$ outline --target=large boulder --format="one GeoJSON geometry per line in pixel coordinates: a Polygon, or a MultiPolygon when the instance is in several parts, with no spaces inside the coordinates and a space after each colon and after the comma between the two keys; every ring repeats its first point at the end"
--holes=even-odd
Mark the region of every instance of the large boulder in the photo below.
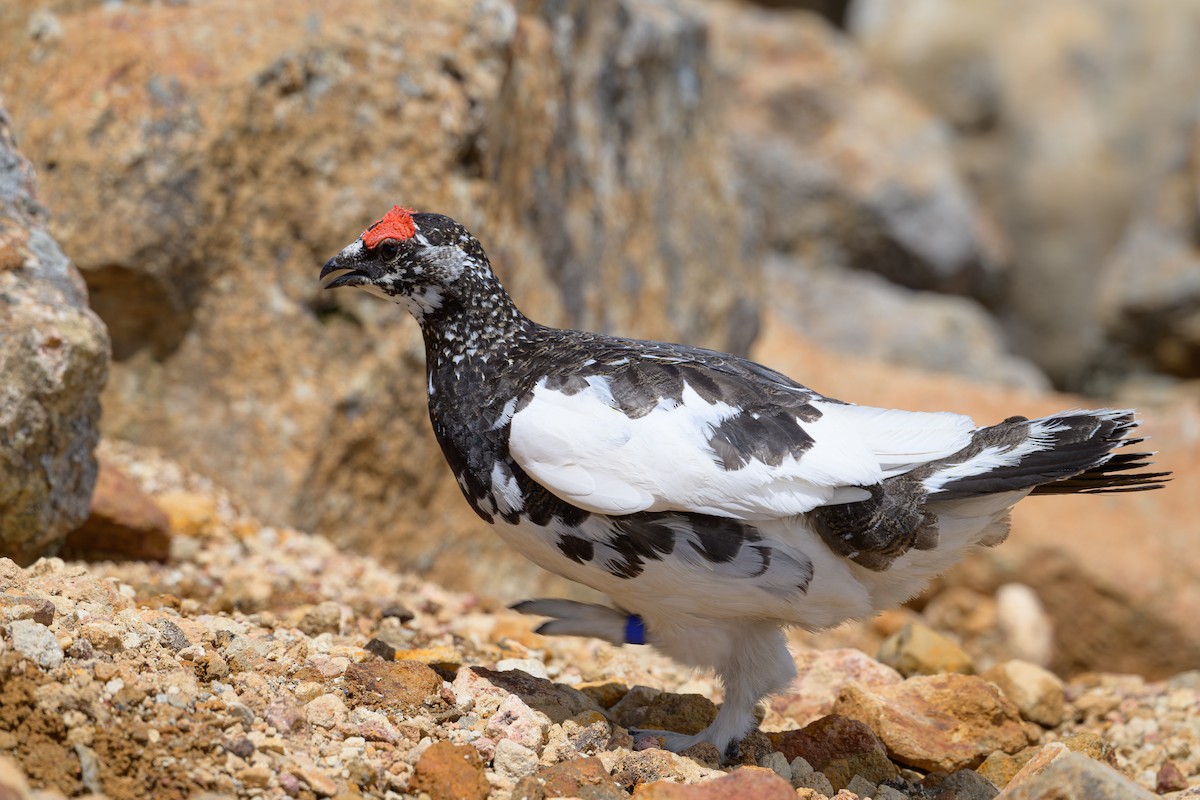
{"type": "Polygon", "coordinates": [[[728,88],[725,120],[734,139],[748,221],[775,254],[767,261],[766,278],[772,288],[764,303],[806,337],[845,352],[965,375],[990,382],[1036,388],[1048,383],[1031,363],[1010,354],[1003,332],[984,307],[1002,300],[1006,277],[1006,249],[992,221],[975,200],[955,161],[952,129],[866,60],[847,36],[810,12],[755,8],[734,0],[694,0],[694,6],[710,20],[716,60],[728,88]]]}
{"type": "Polygon", "coordinates": [[[1005,283],[1006,251],[991,220],[978,206],[956,163],[950,128],[864,58],[854,43],[824,20],[808,12],[758,9],[728,0],[694,0],[712,20],[714,52],[728,83],[726,121],[735,139],[747,206],[768,245],[813,264],[870,271],[909,288],[973,295],[986,301],[996,301],[1005,283]]]}
{"type": "Polygon", "coordinates": [[[952,140],[957,159],[1012,245],[1009,329],[1017,348],[1043,366],[1062,385],[1080,386],[1095,364],[1110,356],[1098,310],[1102,266],[1125,236],[1140,203],[1168,175],[1188,167],[1178,156],[1190,135],[1200,83],[1194,55],[1195,32],[1200,29],[1200,5],[1167,0],[1000,0],[903,2],[856,0],[851,7],[848,25],[872,61],[901,82],[956,129],[952,140]]]}
{"type": "Polygon", "coordinates": [[[315,278],[320,265],[395,202],[452,215],[478,234],[515,298],[532,316],[545,321],[744,350],[754,334],[758,281],[743,255],[741,212],[717,127],[705,25],[668,2],[346,1],[255,4],[226,0],[181,4],[15,1],[0,6],[0,88],[14,107],[55,217],[53,228],[90,282],[94,306],[112,327],[116,361],[104,400],[106,433],[161,447],[190,466],[219,477],[262,516],[315,529],[462,587],[528,586],[530,575],[468,510],[443,463],[426,418],[422,350],[416,328],[400,309],[358,292],[320,292],[315,278]]]}
{"type": "Polygon", "coordinates": [[[0,105],[0,554],[22,564],[57,551],[67,534],[86,518],[98,468],[93,452],[99,438],[99,394],[105,382],[109,357],[108,339],[103,323],[88,309],[86,287],[75,268],[46,229],[47,213],[38,198],[32,165],[17,151],[10,119],[0,105]]]}

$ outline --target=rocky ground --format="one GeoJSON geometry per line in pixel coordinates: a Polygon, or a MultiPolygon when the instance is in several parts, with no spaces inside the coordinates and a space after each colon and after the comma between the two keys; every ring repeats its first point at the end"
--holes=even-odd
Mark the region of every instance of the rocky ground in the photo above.
{"type": "Polygon", "coordinates": [[[0,6],[0,541],[0,690],[0,798],[37,796],[628,797],[978,798],[1200,796],[1200,551],[1194,499],[1200,491],[1200,133],[1192,38],[1200,7],[1168,2],[982,1],[842,4],[844,30],[782,2],[297,0],[292,3],[5,0],[0,6]],[[540,321],[744,351],[829,395],[887,407],[960,410],[984,422],[1084,405],[1137,405],[1173,482],[1162,492],[1022,503],[1008,543],[966,563],[909,607],[793,642],[801,677],[771,703],[735,769],[704,748],[676,756],[628,735],[630,726],[696,730],[710,720],[721,689],[641,648],[541,638],[497,599],[575,590],[532,569],[470,514],[427,426],[418,330],[401,312],[361,293],[322,293],[317,268],[395,201],[452,214],[480,235],[515,298],[540,321]],[[1047,385],[1089,391],[1091,398],[1046,393],[1047,385]]]}
{"type": "Polygon", "coordinates": [[[1078,797],[1200,797],[1200,672],[1187,672],[1153,683],[1131,675],[1082,674],[1066,682],[1031,662],[1008,658],[1036,626],[1037,604],[1014,634],[994,625],[998,598],[976,598],[975,613],[950,613],[954,599],[927,599],[923,615],[907,608],[814,637],[794,637],[799,676],[791,693],[772,699],[760,733],[743,745],[741,764],[721,766],[708,745],[679,756],[630,737],[628,726],[696,730],[711,720],[720,692],[709,676],[684,671],[645,648],[538,637],[530,621],[479,597],[452,593],[296,530],[265,527],[239,509],[222,489],[149,451],[109,442],[100,450],[105,470],[132,478],[107,484],[110,531],[123,513],[130,521],[123,548],[168,558],[80,563],[46,558],[26,569],[0,560],[0,797],[239,797],[622,798],[928,798],[1042,797],[1046,786],[1079,787],[1078,797]]]}

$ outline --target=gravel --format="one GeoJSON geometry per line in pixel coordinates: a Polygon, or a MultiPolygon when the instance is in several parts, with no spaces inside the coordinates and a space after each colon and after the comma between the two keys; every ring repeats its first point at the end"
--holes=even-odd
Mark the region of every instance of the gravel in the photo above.
{"type": "MultiPolygon", "coordinates": [[[[575,781],[607,796],[622,796],[660,778],[689,784],[719,776],[713,753],[680,756],[653,749],[637,751],[622,721],[651,720],[657,725],[696,725],[721,697],[711,677],[684,670],[646,648],[618,648],[588,639],[539,637],[528,620],[485,598],[450,592],[299,531],[263,525],[237,508],[219,487],[148,451],[108,442],[102,451],[167,512],[173,531],[170,562],[72,563],[46,558],[25,569],[0,558],[0,792],[43,800],[92,792],[113,798],[185,798],[206,792],[237,797],[333,797],[345,793],[397,798],[412,795],[415,774],[431,797],[464,786],[506,800],[518,786],[542,786],[546,780],[575,781]]],[[[1047,728],[1025,721],[1031,749],[1087,733],[1100,744],[1090,755],[1151,791],[1200,787],[1200,671],[1153,683],[1135,676],[1088,674],[1065,682],[1062,724],[1047,728]]],[[[798,663],[814,665],[807,681],[833,687],[800,703],[775,703],[763,728],[794,731],[830,712],[839,695],[863,676],[882,676],[872,692],[902,680],[868,657],[848,650],[827,658],[800,651],[798,663]]],[[[769,777],[817,798],[836,795],[828,776],[757,737],[743,760],[769,770],[769,777]]],[[[839,785],[893,799],[921,796],[924,773],[897,762],[897,777],[880,786],[878,773],[837,774],[839,785]]],[[[1017,751],[994,758],[1012,765],[987,774],[1010,775],[1030,756],[1017,751]]],[[[859,646],[868,648],[882,637],[869,626],[860,626],[859,646]]],[[[978,792],[985,779],[972,772],[959,782],[978,792]]],[[[831,755],[831,764],[857,763],[850,752],[831,755]]],[[[854,632],[842,630],[839,645],[854,646],[854,632]]]]}

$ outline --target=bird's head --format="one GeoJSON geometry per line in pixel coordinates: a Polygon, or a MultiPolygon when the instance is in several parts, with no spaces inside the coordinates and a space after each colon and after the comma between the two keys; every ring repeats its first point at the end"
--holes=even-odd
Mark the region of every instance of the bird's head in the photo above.
{"type": "Polygon", "coordinates": [[[355,241],[326,263],[320,274],[326,288],[356,286],[378,296],[405,306],[419,320],[454,301],[462,302],[472,286],[492,280],[490,268],[480,245],[463,226],[443,215],[416,212],[397,206],[370,227],[355,241]]]}

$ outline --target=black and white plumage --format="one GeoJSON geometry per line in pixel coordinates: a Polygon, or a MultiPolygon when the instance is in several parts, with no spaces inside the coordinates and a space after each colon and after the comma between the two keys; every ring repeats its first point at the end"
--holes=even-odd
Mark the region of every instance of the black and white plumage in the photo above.
{"type": "Polygon", "coordinates": [[[405,306],[420,323],[426,347],[430,415],[436,436],[468,502],[511,545],[538,565],[608,594],[615,608],[546,598],[518,604],[519,610],[552,618],[538,629],[543,633],[594,636],[619,644],[644,640],[684,664],[716,669],[727,695],[714,724],[694,736],[656,731],[673,751],[707,740],[726,753],[755,727],[754,707],[764,696],[787,687],[795,672],[782,632],[787,625],[817,630],[897,605],[914,595],[974,545],[995,545],[1007,536],[1010,507],[1029,494],[1122,491],[1158,488],[1166,474],[1145,472],[1149,453],[1114,454],[1137,425],[1131,410],[1070,411],[1039,419],[1013,418],[981,428],[964,416],[862,407],[827,398],[762,365],[711,350],[544,327],[522,316],[497,280],[479,243],[460,225],[444,216],[396,208],[325,265],[326,287],[356,286],[405,306]]]}

